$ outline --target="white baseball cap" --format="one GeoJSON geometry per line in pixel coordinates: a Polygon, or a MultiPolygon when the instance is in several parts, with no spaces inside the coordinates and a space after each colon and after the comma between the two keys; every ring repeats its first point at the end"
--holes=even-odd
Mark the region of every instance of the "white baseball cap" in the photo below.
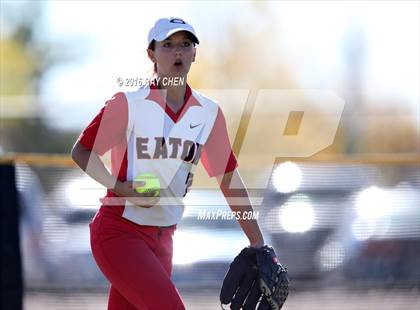
{"type": "Polygon", "coordinates": [[[176,32],[185,31],[189,32],[193,37],[193,42],[199,44],[199,41],[195,32],[194,28],[187,22],[180,18],[174,17],[168,18],[162,18],[156,21],[154,25],[150,30],[148,34],[148,47],[153,40],[158,41],[163,41],[176,32]]]}

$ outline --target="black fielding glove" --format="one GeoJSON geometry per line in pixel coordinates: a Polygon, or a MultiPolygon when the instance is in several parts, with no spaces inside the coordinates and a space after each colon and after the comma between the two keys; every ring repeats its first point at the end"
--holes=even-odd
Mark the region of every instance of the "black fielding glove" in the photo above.
{"type": "Polygon", "coordinates": [[[280,264],[274,250],[271,246],[266,245],[260,248],[246,247],[235,258],[231,264],[223,282],[220,294],[220,300],[222,304],[230,304],[230,309],[235,310],[243,309],[244,310],[280,310],[289,294],[289,281],[287,275],[287,269],[280,264]]]}

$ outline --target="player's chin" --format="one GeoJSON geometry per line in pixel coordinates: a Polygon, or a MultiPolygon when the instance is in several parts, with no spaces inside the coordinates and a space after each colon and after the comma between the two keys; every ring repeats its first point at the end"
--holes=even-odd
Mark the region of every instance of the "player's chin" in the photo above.
{"type": "Polygon", "coordinates": [[[184,64],[176,66],[174,64],[171,69],[171,73],[175,76],[186,76],[188,74],[190,67],[191,66],[187,66],[184,64]]]}

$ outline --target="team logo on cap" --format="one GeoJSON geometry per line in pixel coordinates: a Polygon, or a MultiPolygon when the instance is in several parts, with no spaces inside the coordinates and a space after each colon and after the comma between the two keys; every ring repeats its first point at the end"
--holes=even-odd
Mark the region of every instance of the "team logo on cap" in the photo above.
{"type": "Polygon", "coordinates": [[[173,23],[186,24],[185,21],[181,20],[183,19],[175,18],[173,18],[169,20],[171,21],[169,22],[173,23]]]}

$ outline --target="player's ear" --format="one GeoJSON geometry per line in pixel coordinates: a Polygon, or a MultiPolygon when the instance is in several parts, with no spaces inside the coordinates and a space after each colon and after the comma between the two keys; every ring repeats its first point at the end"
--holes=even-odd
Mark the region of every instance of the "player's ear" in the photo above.
{"type": "Polygon", "coordinates": [[[196,50],[198,49],[194,48],[194,52],[192,60],[192,62],[195,62],[196,54],[196,50]]]}
{"type": "Polygon", "coordinates": [[[147,48],[147,53],[150,60],[154,63],[156,63],[156,59],[154,55],[154,51],[153,50],[149,48],[148,50],[147,48]]]}

